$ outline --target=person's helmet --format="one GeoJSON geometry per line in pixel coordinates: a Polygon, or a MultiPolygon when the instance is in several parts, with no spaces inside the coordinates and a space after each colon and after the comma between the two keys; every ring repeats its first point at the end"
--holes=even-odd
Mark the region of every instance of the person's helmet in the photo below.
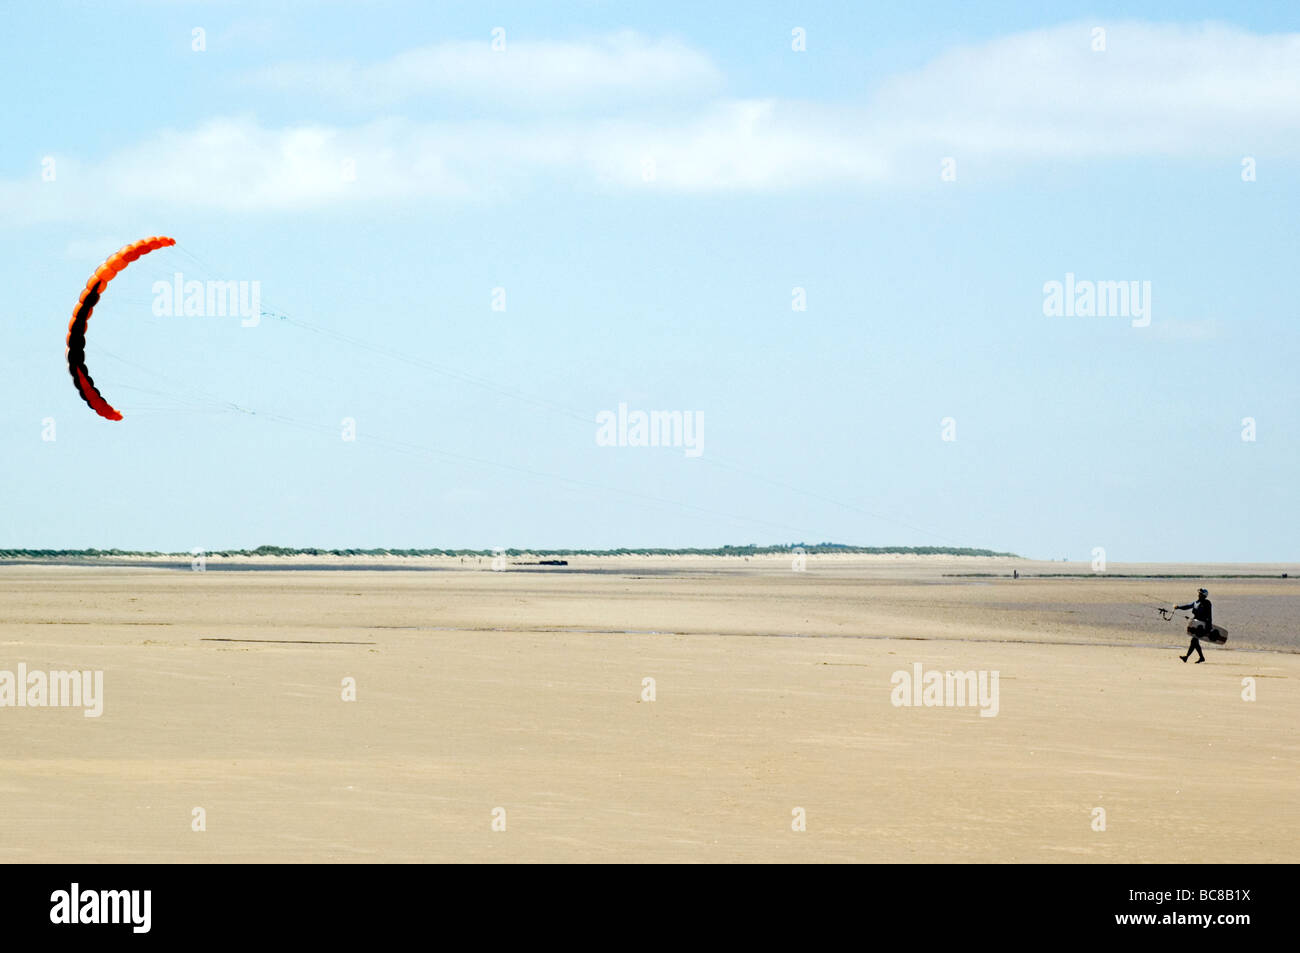
{"type": "Polygon", "coordinates": [[[1208,590],[1206,589],[1202,588],[1198,590],[1198,597],[1208,597],[1208,590]]]}

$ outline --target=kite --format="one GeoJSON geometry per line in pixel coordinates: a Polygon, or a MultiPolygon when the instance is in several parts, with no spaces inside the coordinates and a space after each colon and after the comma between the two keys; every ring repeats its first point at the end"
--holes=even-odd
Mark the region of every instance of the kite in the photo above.
{"type": "Polygon", "coordinates": [[[108,258],[92,275],[81,294],[69,326],[67,338],[67,363],[77,391],[90,408],[106,420],[119,421],[124,417],[106,401],[94,384],[85,363],[85,352],[87,324],[94,308],[98,304],[110,281],[130,264],[143,256],[160,248],[176,245],[175,240],[169,237],[155,236],[129,244],[108,258]]]}

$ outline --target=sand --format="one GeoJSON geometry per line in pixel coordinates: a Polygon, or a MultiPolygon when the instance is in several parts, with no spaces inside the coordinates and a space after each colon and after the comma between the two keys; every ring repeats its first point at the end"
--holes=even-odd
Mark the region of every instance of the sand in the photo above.
{"type": "MultiPolygon", "coordinates": [[[[1182,626],[1140,609],[1146,594],[1186,601],[1195,581],[1118,578],[1153,567],[1117,567],[1099,578],[1005,578],[1004,573],[1086,572],[1086,568],[990,559],[810,558],[805,573],[778,559],[572,559],[570,568],[491,571],[474,561],[428,560],[346,571],[210,565],[203,574],[152,567],[0,566],[0,670],[103,670],[104,714],[93,719],[71,708],[0,708],[0,859],[31,862],[444,861],[1293,862],[1300,858],[1300,660],[1289,625],[1300,608],[1300,583],[1279,578],[1211,580],[1218,618],[1234,636],[1203,665],[1181,664],[1182,626]],[[978,707],[902,707],[891,704],[892,674],[922,669],[999,672],[998,715],[983,718],[978,707]],[[341,700],[345,678],[356,679],[356,701],[341,700]],[[205,811],[206,831],[192,830],[195,807],[205,811]],[[645,678],[654,678],[655,700],[643,700],[645,678]],[[492,830],[495,809],[504,809],[505,830],[492,830]],[[807,830],[791,829],[800,808],[807,830]]],[[[1214,570],[1279,575],[1286,567],[1218,567],[1214,570]]]]}

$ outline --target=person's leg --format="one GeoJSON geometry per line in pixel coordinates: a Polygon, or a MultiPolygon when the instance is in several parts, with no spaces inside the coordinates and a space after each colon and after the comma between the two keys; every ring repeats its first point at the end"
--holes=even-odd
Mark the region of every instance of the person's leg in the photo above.
{"type": "Polygon", "coordinates": [[[1193,636],[1188,654],[1190,655],[1193,648],[1198,655],[1197,664],[1205,661],[1205,657],[1198,638],[1193,636]]]}

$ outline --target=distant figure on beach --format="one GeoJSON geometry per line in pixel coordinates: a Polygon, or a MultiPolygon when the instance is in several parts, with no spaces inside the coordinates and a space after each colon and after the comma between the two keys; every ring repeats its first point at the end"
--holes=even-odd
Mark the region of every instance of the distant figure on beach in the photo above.
{"type": "Polygon", "coordinates": [[[1013,570],[1013,579],[1018,579],[1019,575],[1018,570],[1013,570]]]}
{"type": "Polygon", "coordinates": [[[1192,603],[1175,606],[1176,610],[1192,610],[1193,620],[1188,629],[1191,639],[1187,653],[1180,657],[1185,663],[1194,650],[1198,655],[1197,664],[1204,662],[1205,658],[1200,644],[1199,635],[1208,634],[1213,625],[1212,620],[1212,606],[1206,589],[1200,588],[1197,594],[1197,599],[1192,603]]]}

